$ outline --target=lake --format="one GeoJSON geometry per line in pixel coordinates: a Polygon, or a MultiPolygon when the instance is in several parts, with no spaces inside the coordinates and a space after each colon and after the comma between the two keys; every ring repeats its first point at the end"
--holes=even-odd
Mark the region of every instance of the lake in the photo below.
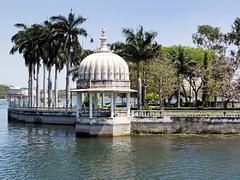
{"type": "Polygon", "coordinates": [[[240,136],[236,135],[219,136],[209,136],[169,135],[135,136],[112,138],[75,138],[74,127],[68,126],[23,124],[19,123],[7,123],[7,104],[3,102],[0,106],[0,179],[94,179],[240,179],[240,136]]]}

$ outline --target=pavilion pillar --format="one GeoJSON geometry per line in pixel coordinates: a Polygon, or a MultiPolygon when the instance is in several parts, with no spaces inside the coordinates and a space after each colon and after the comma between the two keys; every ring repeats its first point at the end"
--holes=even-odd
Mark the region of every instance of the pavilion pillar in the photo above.
{"type": "Polygon", "coordinates": [[[116,112],[116,92],[113,92],[113,112],[115,114],[113,114],[115,118],[116,112]]]}
{"type": "Polygon", "coordinates": [[[95,93],[94,96],[94,111],[96,112],[97,111],[98,101],[98,93],[95,93]]]}
{"type": "Polygon", "coordinates": [[[92,94],[90,91],[89,96],[89,118],[92,118],[93,117],[93,113],[92,110],[93,112],[92,103],[93,103],[92,100],[92,94]]]}
{"type": "Polygon", "coordinates": [[[111,117],[114,117],[114,92],[111,92],[111,117]]]}
{"type": "Polygon", "coordinates": [[[130,116],[130,93],[129,91],[126,95],[127,111],[127,116],[130,116]]]}
{"type": "Polygon", "coordinates": [[[73,98],[72,91],[70,93],[70,107],[72,108],[73,107],[73,103],[71,102],[73,102],[73,98]]]}
{"type": "Polygon", "coordinates": [[[18,100],[18,107],[21,107],[21,103],[22,97],[20,96],[18,100]]]}
{"type": "Polygon", "coordinates": [[[14,97],[14,107],[16,107],[16,97],[14,97]]]}
{"type": "Polygon", "coordinates": [[[25,97],[23,95],[22,103],[22,107],[25,107],[25,97]]]}
{"type": "Polygon", "coordinates": [[[77,93],[77,117],[81,117],[82,111],[82,93],[77,93]]]}
{"type": "Polygon", "coordinates": [[[103,108],[104,104],[104,93],[101,93],[101,106],[100,104],[101,108],[103,108]]]}
{"type": "Polygon", "coordinates": [[[12,99],[10,95],[9,97],[8,102],[10,109],[12,105],[11,99],[12,99]]]}

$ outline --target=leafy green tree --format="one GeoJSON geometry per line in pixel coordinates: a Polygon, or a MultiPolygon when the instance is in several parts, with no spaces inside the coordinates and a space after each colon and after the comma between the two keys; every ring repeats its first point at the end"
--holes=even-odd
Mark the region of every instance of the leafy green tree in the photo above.
{"type": "Polygon", "coordinates": [[[225,53],[226,47],[225,49],[224,40],[224,34],[222,33],[221,32],[219,27],[215,27],[208,25],[199,25],[197,29],[197,32],[192,35],[193,43],[200,47],[211,50],[216,53],[219,54],[225,53]]]}
{"type": "Polygon", "coordinates": [[[234,45],[234,49],[231,50],[231,55],[235,57],[231,60],[234,60],[235,64],[236,65],[238,66],[240,58],[239,59],[240,55],[240,18],[238,17],[237,17],[234,22],[232,26],[232,31],[226,34],[226,40],[229,44],[230,45],[234,45]]]}
{"type": "Polygon", "coordinates": [[[224,108],[227,108],[227,105],[228,103],[239,95],[240,91],[239,85],[240,79],[239,77],[234,77],[236,73],[236,68],[234,68],[234,63],[231,59],[227,58],[225,60],[218,64],[218,74],[219,82],[218,80],[219,86],[219,90],[218,94],[223,100],[224,108]]]}
{"type": "Polygon", "coordinates": [[[0,99],[4,99],[7,98],[9,89],[10,87],[9,86],[4,84],[0,84],[0,99]]]}
{"type": "Polygon", "coordinates": [[[176,87],[176,83],[177,79],[175,66],[174,65],[170,60],[166,58],[162,55],[155,58],[150,61],[148,66],[148,76],[147,83],[149,88],[150,94],[155,92],[158,96],[158,98],[160,109],[163,109],[163,103],[164,99],[166,99],[175,91],[176,87]]]}
{"type": "MultiPolygon", "coordinates": [[[[197,45],[199,47],[201,47],[207,50],[211,51],[211,57],[207,58],[205,56],[205,64],[204,68],[205,72],[209,72],[212,67],[213,66],[219,62],[219,60],[224,59],[225,54],[226,50],[225,43],[225,35],[221,32],[219,27],[213,27],[209,25],[199,25],[196,33],[194,33],[192,37],[193,39],[193,43],[197,45]],[[212,59],[212,64],[208,62],[207,62],[209,58],[212,59]]],[[[209,79],[215,76],[205,73],[206,77],[203,78],[204,82],[203,81],[202,93],[203,91],[202,97],[202,101],[204,106],[208,105],[207,101],[207,97],[210,97],[209,91],[208,86],[209,88],[209,82],[207,81],[216,81],[214,80],[209,79]]],[[[215,97],[215,102],[217,98],[218,97],[215,97]]]]}

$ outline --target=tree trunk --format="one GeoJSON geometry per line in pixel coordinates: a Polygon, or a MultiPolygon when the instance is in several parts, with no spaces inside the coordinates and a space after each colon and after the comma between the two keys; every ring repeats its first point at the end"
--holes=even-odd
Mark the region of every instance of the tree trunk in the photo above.
{"type": "Polygon", "coordinates": [[[32,74],[30,69],[29,71],[28,86],[28,107],[32,107],[32,90],[31,92],[32,86],[31,88],[32,82],[32,74]]]}
{"type": "Polygon", "coordinates": [[[223,102],[224,108],[225,109],[227,109],[227,106],[230,100],[228,99],[223,102]]]}
{"type": "Polygon", "coordinates": [[[186,90],[185,89],[183,82],[182,84],[182,88],[185,100],[185,103],[188,103],[188,99],[186,90]]]}
{"type": "Polygon", "coordinates": [[[205,52],[204,59],[204,70],[206,73],[204,75],[203,80],[202,95],[202,101],[203,107],[207,107],[208,101],[207,103],[209,94],[208,89],[208,80],[209,82],[208,74],[209,76],[208,69],[209,67],[208,56],[207,52],[205,52]]]}
{"type": "Polygon", "coordinates": [[[178,92],[177,97],[177,107],[180,108],[181,104],[180,100],[181,98],[180,99],[181,93],[180,88],[181,90],[181,84],[179,79],[179,81],[178,84],[179,82],[178,86],[178,90],[177,94],[178,92]]]}
{"type": "MultiPolygon", "coordinates": [[[[192,87],[190,83],[189,84],[189,101],[191,104],[192,100],[192,87]]],[[[191,79],[190,77],[190,81],[191,83],[191,79]]]]}
{"type": "Polygon", "coordinates": [[[217,106],[217,96],[214,96],[214,102],[216,108],[217,106]]]}
{"type": "Polygon", "coordinates": [[[198,98],[197,100],[198,96],[198,92],[196,91],[194,92],[195,96],[195,105],[197,108],[198,104],[198,98]]]}
{"type": "Polygon", "coordinates": [[[52,104],[52,87],[51,72],[51,67],[52,66],[48,67],[48,108],[50,108],[52,104]]]}
{"type": "Polygon", "coordinates": [[[70,78],[69,77],[70,73],[69,75],[70,61],[70,54],[69,52],[67,61],[66,66],[66,87],[65,91],[66,99],[66,110],[69,106],[69,89],[70,91],[69,84],[69,80],[70,78]]]}
{"type": "Polygon", "coordinates": [[[54,86],[54,106],[57,107],[58,107],[58,96],[57,81],[58,71],[56,65],[55,67],[55,71],[54,86]]]}
{"type": "Polygon", "coordinates": [[[36,84],[36,108],[38,108],[39,104],[39,72],[40,66],[38,62],[37,65],[37,71],[36,84]]]}
{"type": "Polygon", "coordinates": [[[46,79],[46,67],[47,66],[43,65],[43,107],[46,107],[46,86],[45,88],[46,81],[45,83],[46,79]]]}
{"type": "Polygon", "coordinates": [[[162,101],[163,97],[163,88],[162,79],[162,75],[159,80],[159,86],[160,84],[159,93],[160,101],[159,102],[160,110],[163,110],[164,109],[164,105],[162,101]]]}
{"type": "Polygon", "coordinates": [[[141,105],[142,101],[142,85],[141,78],[138,78],[138,84],[137,91],[138,89],[137,94],[137,109],[140,110],[142,109],[142,103],[141,105]]]}
{"type": "Polygon", "coordinates": [[[31,70],[29,70],[29,107],[32,107],[33,105],[33,81],[32,83],[33,79],[33,72],[32,74],[33,70],[33,66],[31,64],[31,70]]]}
{"type": "Polygon", "coordinates": [[[142,88],[142,104],[143,108],[145,105],[145,100],[146,92],[146,88],[145,83],[143,83],[142,88]]]}
{"type": "Polygon", "coordinates": [[[72,104],[73,100],[73,96],[71,91],[70,94],[70,108],[74,107],[73,106],[73,102],[72,104]]]}

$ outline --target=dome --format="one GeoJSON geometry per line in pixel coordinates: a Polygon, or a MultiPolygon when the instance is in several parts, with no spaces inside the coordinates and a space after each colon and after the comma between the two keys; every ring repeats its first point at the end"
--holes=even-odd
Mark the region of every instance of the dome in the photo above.
{"type": "Polygon", "coordinates": [[[129,73],[128,66],[124,59],[117,55],[111,52],[96,52],[86,57],[81,63],[79,69],[79,80],[108,80],[119,81],[117,80],[125,81],[129,81],[129,73]]]}
{"type": "Polygon", "coordinates": [[[129,70],[128,66],[126,62],[123,58],[116,54],[115,54],[109,50],[107,46],[107,41],[106,32],[103,28],[102,33],[102,35],[100,39],[101,41],[101,45],[99,49],[94,53],[88,56],[81,61],[79,68],[79,75],[78,79],[77,88],[83,88],[106,87],[120,87],[120,83],[122,88],[130,88],[129,75],[129,70]]]}

